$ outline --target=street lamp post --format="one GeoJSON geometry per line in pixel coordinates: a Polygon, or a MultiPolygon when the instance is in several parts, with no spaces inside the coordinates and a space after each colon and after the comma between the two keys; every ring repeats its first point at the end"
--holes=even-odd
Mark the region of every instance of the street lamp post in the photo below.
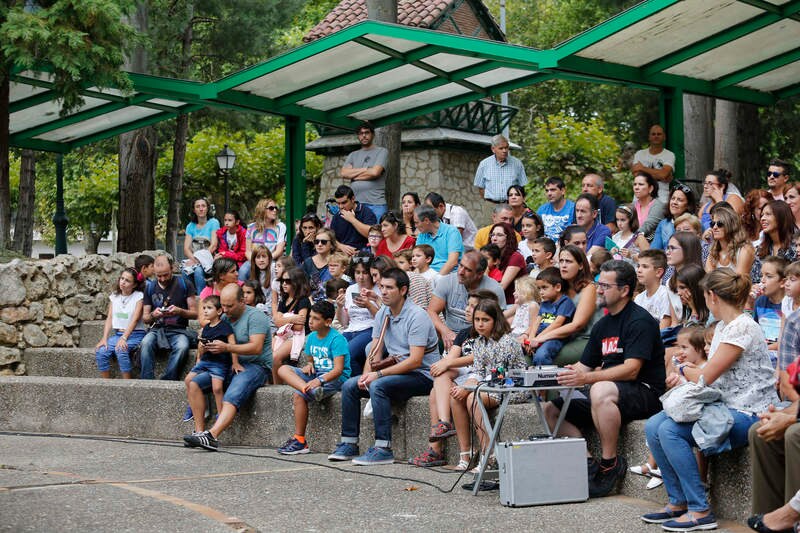
{"type": "Polygon", "coordinates": [[[216,158],[219,170],[223,173],[224,179],[224,190],[225,196],[224,201],[225,208],[226,212],[230,208],[229,201],[229,173],[236,161],[236,154],[225,144],[223,149],[216,155],[216,158]]]}

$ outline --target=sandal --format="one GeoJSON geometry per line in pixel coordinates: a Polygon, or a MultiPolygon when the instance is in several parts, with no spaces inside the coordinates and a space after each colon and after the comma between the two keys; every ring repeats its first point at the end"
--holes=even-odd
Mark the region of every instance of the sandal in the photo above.
{"type": "Polygon", "coordinates": [[[640,465],[630,466],[629,471],[635,474],[647,477],[661,477],[660,469],[656,468],[653,468],[646,462],[640,465]]]}
{"type": "Polygon", "coordinates": [[[469,469],[470,464],[472,460],[471,452],[468,451],[464,452],[459,452],[459,460],[458,464],[453,469],[459,471],[464,471],[469,469]]]}

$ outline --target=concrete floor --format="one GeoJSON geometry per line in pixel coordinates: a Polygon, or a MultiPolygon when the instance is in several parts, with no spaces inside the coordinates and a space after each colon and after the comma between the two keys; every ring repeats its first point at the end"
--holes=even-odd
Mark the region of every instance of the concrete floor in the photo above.
{"type": "MultiPolygon", "coordinates": [[[[224,447],[217,453],[185,448],[178,442],[0,433],[0,531],[222,531],[451,531],[516,530],[542,532],[615,532],[661,531],[660,526],[643,524],[637,516],[656,507],[650,502],[617,496],[582,503],[511,509],[500,505],[498,492],[486,492],[474,497],[459,486],[471,478],[467,475],[451,493],[443,493],[456,483],[457,473],[443,469],[425,470],[401,464],[368,468],[329,462],[322,453],[286,458],[267,448],[224,447]]],[[[750,531],[740,524],[721,522],[719,531],[750,531]]]]}

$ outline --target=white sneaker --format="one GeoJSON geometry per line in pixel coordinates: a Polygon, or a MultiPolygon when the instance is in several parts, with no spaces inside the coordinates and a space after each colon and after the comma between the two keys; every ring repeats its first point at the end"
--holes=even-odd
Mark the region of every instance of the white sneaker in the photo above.
{"type": "Polygon", "coordinates": [[[664,480],[660,477],[651,477],[646,485],[646,489],[650,490],[658,487],[662,485],[664,480]]]}

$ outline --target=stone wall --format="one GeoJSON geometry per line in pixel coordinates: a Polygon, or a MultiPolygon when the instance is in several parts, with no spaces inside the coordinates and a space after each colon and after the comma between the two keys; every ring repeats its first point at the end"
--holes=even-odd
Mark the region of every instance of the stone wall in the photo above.
{"type": "MultiPolygon", "coordinates": [[[[439,192],[447,202],[462,206],[469,212],[478,227],[488,224],[492,205],[480,200],[478,191],[473,185],[475,172],[479,162],[490,154],[463,151],[454,149],[412,148],[404,148],[401,157],[401,194],[408,192],[417,192],[422,200],[427,192],[439,192]]],[[[329,155],[325,157],[318,212],[323,215],[325,199],[332,197],[337,186],[350,183],[339,177],[339,172],[346,159],[345,155],[329,155]]]]}
{"type": "Polygon", "coordinates": [[[124,267],[133,266],[134,254],[119,253],[112,256],[89,255],[81,257],[63,255],[51,260],[14,261],[0,265],[0,375],[14,374],[23,375],[25,370],[22,360],[22,350],[29,347],[72,347],[78,344],[80,323],[87,320],[105,319],[108,305],[108,294],[112,284],[124,267]]]}

